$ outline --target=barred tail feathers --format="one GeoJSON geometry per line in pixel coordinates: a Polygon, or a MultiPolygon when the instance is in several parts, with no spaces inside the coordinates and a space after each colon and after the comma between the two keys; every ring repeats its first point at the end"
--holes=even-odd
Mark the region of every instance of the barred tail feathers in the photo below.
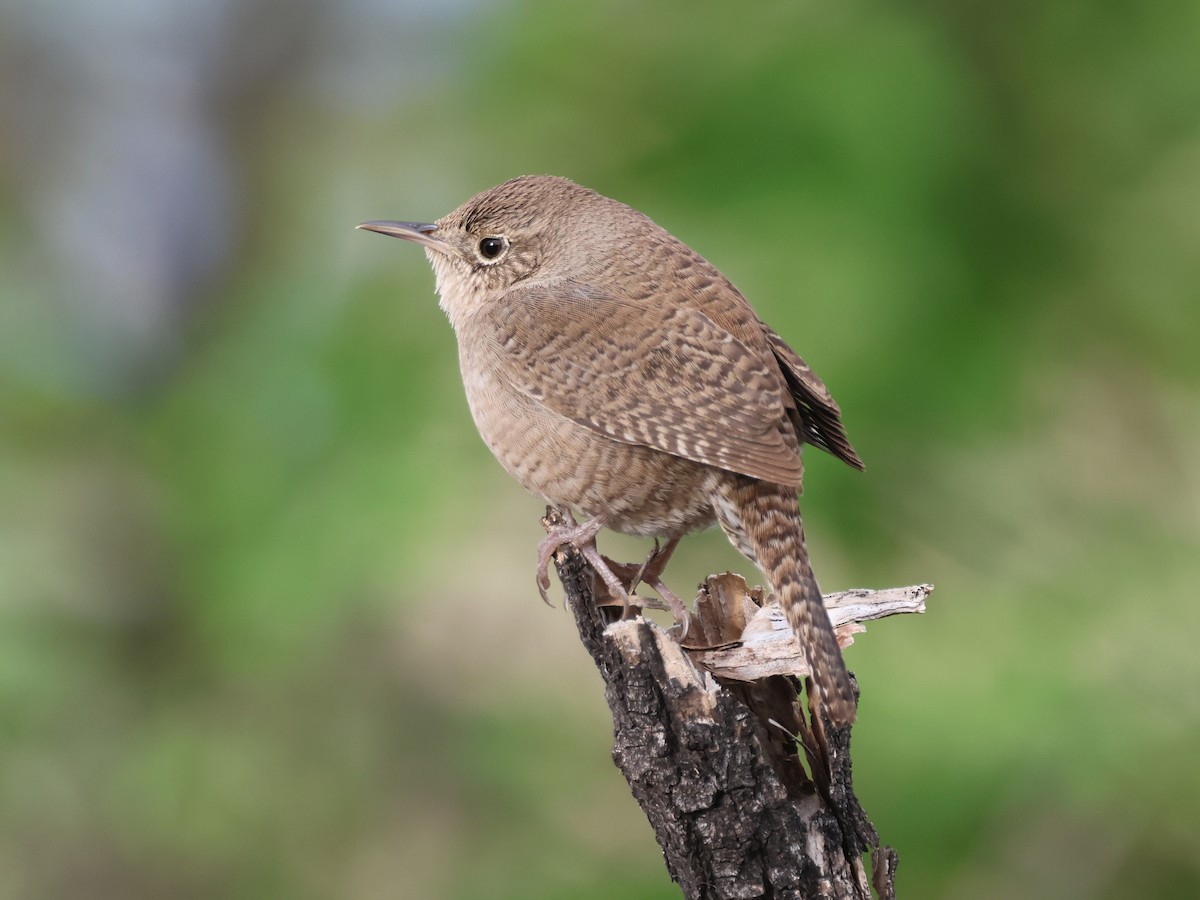
{"type": "Polygon", "coordinates": [[[817,688],[825,717],[837,726],[854,722],[856,706],[848,673],[816,579],[809,561],[795,489],[741,476],[731,475],[721,481],[714,504],[720,524],[735,547],[763,570],[805,654],[817,688]]]}

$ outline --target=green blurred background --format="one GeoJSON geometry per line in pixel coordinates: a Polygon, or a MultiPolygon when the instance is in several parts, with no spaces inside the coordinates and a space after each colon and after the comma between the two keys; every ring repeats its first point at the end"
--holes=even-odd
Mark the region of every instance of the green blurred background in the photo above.
{"type": "MultiPolygon", "coordinates": [[[[854,765],[861,796],[885,840],[899,848],[901,897],[1123,898],[1200,896],[1200,257],[1200,10],[1195,3],[770,2],[761,4],[207,0],[6,0],[0,21],[0,898],[674,898],[649,828],[609,759],[610,726],[599,683],[565,613],[539,603],[532,579],[540,506],[507,479],[477,438],[462,397],[451,331],[437,308],[427,264],[413,247],[352,230],[366,218],[434,219],[485,187],[520,173],[560,173],[641,208],[718,264],[831,385],[869,470],[862,476],[811,450],[804,511],[824,588],[937,583],[927,616],[876,624],[847,654],[864,688],[854,765]]],[[[743,562],[717,532],[689,539],[671,568],[680,586],[743,562]]],[[[601,545],[632,558],[646,546],[610,536],[601,545]]]]}

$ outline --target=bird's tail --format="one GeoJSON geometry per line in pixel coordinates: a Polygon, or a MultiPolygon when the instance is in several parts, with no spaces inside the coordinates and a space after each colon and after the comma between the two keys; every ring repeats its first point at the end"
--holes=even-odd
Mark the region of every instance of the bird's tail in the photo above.
{"type": "Polygon", "coordinates": [[[815,576],[810,566],[795,489],[736,475],[725,484],[715,505],[721,526],[736,547],[760,567],[767,578],[804,652],[819,694],[824,715],[833,725],[849,725],[855,720],[856,704],[848,673],[815,576]]]}

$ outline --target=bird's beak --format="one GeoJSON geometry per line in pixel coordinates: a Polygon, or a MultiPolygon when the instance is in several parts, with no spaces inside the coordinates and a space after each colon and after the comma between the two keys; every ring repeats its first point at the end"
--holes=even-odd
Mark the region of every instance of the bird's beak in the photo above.
{"type": "Polygon", "coordinates": [[[356,228],[399,238],[417,243],[436,251],[444,253],[449,252],[449,245],[433,235],[437,230],[437,224],[392,221],[372,221],[358,224],[356,228]]]}

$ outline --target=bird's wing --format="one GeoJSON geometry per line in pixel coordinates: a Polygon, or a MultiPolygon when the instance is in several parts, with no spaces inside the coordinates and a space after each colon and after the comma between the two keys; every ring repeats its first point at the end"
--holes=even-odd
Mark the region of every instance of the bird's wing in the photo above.
{"type": "Polygon", "coordinates": [[[634,302],[575,282],[548,287],[517,287],[479,313],[492,319],[493,357],[501,375],[515,388],[560,415],[615,440],[657,449],[680,457],[779,484],[798,486],[802,473],[799,444],[783,403],[788,388],[774,359],[758,353],[695,309],[663,303],[634,302]]]}
{"type": "Polygon", "coordinates": [[[774,331],[764,325],[764,330],[773,351],[782,369],[795,404],[798,420],[795,424],[801,439],[830,453],[859,470],[864,469],[864,465],[851,444],[841,421],[840,408],[822,381],[796,352],[774,331]]]}

